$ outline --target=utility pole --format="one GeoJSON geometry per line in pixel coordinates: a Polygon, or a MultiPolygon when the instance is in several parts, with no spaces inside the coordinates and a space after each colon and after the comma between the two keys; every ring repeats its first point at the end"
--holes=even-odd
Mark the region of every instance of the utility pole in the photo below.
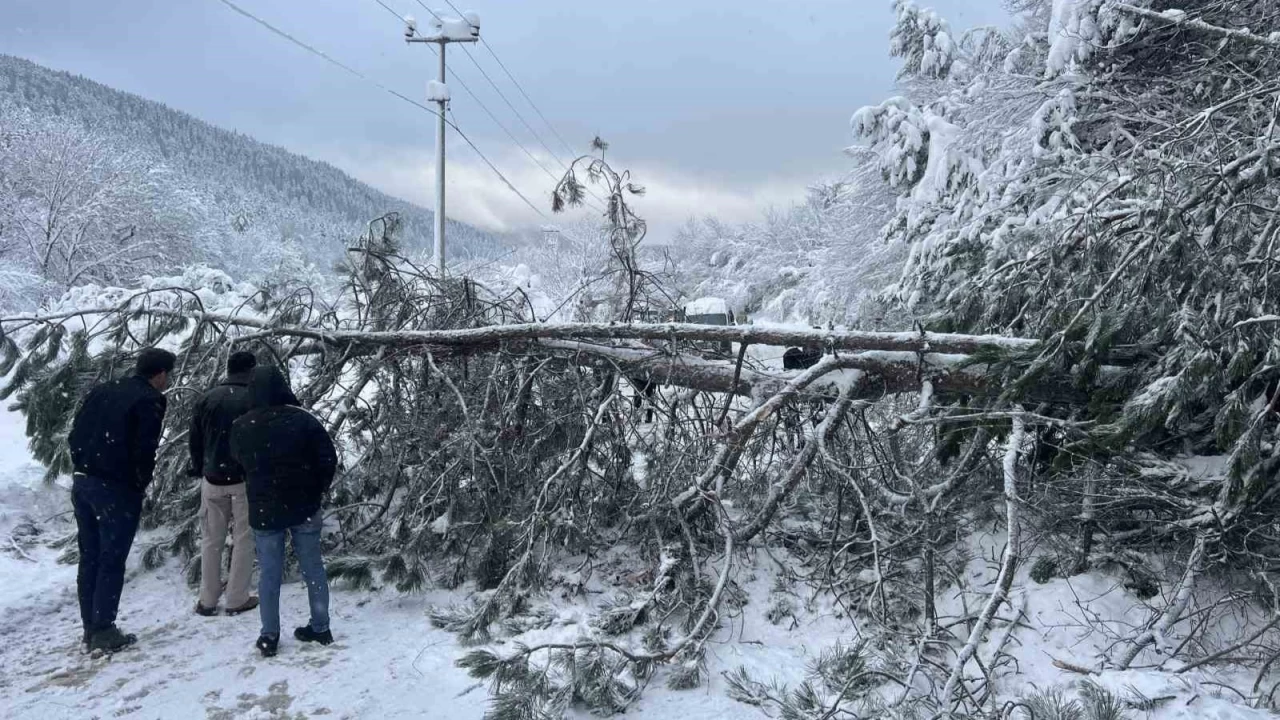
{"type": "Polygon", "coordinates": [[[428,100],[438,104],[438,120],[436,138],[436,195],[434,225],[434,263],[440,276],[444,277],[446,270],[445,211],[445,157],[446,127],[445,114],[450,97],[446,81],[446,48],[449,43],[476,43],[479,39],[480,19],[475,12],[466,12],[461,18],[447,17],[436,11],[434,18],[432,33],[427,36],[418,36],[415,18],[406,17],[405,39],[407,43],[431,43],[439,45],[439,68],[437,80],[428,82],[428,100]]]}

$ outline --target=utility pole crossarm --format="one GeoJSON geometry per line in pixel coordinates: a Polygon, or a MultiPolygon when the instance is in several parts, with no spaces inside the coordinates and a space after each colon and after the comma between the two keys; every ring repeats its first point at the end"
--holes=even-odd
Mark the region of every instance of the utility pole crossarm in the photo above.
{"type": "Polygon", "coordinates": [[[433,43],[439,45],[439,66],[437,80],[428,84],[428,100],[439,105],[436,139],[436,198],[434,218],[434,244],[433,263],[441,277],[445,276],[446,264],[445,221],[446,217],[445,188],[445,170],[446,112],[449,100],[449,94],[446,82],[446,46],[451,43],[474,43],[479,41],[480,22],[477,13],[467,12],[461,18],[447,17],[435,12],[432,35],[418,36],[416,21],[411,17],[406,17],[405,39],[407,43],[433,43]]]}

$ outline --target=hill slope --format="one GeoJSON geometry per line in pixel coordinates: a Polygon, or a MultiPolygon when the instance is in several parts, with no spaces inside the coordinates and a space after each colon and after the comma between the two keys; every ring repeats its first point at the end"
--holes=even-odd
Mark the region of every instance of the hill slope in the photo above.
{"type": "MultiPolygon", "coordinates": [[[[308,247],[308,259],[324,262],[340,252],[345,240],[360,232],[370,220],[393,210],[402,214],[405,244],[411,248],[427,247],[432,233],[432,212],[392,197],[354,179],[335,167],[212,125],[157,102],[114,89],[70,73],[50,69],[20,58],[0,54],[0,106],[26,113],[31,117],[69,123],[107,136],[117,147],[140,152],[163,165],[172,180],[186,188],[191,210],[197,210],[216,237],[204,244],[219,246],[217,235],[265,224],[273,235],[297,238],[308,247]],[[312,242],[318,236],[329,238],[321,242],[312,242]]],[[[486,232],[452,221],[449,230],[454,254],[487,256],[497,248],[496,240],[486,232]]]]}

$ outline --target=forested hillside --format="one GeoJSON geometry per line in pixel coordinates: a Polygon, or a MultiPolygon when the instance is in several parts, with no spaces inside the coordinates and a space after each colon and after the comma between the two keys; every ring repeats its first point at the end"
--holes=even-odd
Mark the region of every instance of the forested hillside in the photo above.
{"type": "MultiPolygon", "coordinates": [[[[87,280],[126,281],[130,271],[171,269],[185,262],[202,259],[239,275],[256,275],[276,265],[288,275],[290,265],[313,263],[325,270],[372,219],[392,211],[401,214],[401,240],[409,251],[426,246],[431,236],[431,212],[382,193],[328,165],[214,126],[163,105],[15,57],[0,55],[0,164],[8,183],[0,182],[0,212],[8,215],[0,224],[0,239],[12,258],[16,246],[34,253],[26,267],[55,288],[87,280]],[[112,245],[116,262],[97,257],[93,269],[71,260],[58,270],[44,267],[51,256],[76,252],[63,247],[47,233],[50,218],[61,215],[86,242],[112,245]],[[49,178],[67,178],[67,169],[75,169],[76,184],[52,187],[49,178]],[[143,246],[122,252],[121,243],[143,246]]],[[[450,223],[451,250],[462,257],[491,254],[498,246],[491,235],[459,223],[450,223]]]]}

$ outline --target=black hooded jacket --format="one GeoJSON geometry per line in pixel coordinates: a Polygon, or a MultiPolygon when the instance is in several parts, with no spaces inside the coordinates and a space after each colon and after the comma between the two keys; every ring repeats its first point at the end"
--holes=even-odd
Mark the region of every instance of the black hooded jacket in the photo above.
{"type": "Polygon", "coordinates": [[[189,474],[194,477],[205,477],[213,485],[232,485],[242,483],[244,479],[244,470],[230,455],[230,434],[233,421],[250,410],[250,397],[247,387],[251,378],[251,372],[229,374],[225,380],[202,395],[193,410],[189,436],[190,463],[189,474]]]}
{"type": "Polygon", "coordinates": [[[85,397],[74,419],[68,442],[75,472],[104,479],[139,493],[144,492],[152,477],[167,404],[165,396],[144,377],[134,375],[97,386],[85,397]]]}
{"type": "Polygon", "coordinates": [[[337,459],[334,446],[322,424],[313,416],[301,408],[280,371],[272,367],[260,367],[255,370],[248,386],[251,410],[233,422],[230,441],[231,457],[244,468],[250,525],[257,530],[280,530],[298,525],[317,512],[336,472],[337,459]]]}

